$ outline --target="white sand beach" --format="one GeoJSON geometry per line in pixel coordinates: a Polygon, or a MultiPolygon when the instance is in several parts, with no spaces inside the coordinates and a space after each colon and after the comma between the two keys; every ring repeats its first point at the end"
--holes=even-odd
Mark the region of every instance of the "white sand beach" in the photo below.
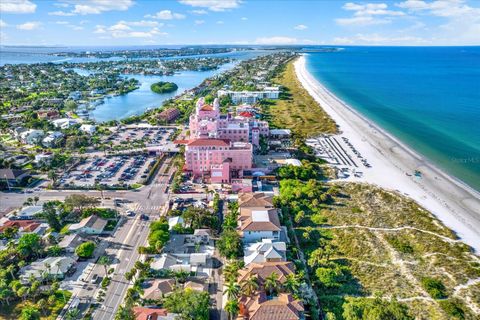
{"type": "Polygon", "coordinates": [[[370,121],[348,106],[325,88],[306,69],[306,56],[302,56],[294,63],[297,76],[304,87],[321,106],[337,123],[341,132],[341,136],[346,137],[373,167],[363,170],[363,176],[359,178],[351,176],[345,180],[350,181],[355,181],[371,183],[390,190],[395,190],[411,198],[431,212],[448,227],[455,231],[463,241],[474,248],[476,252],[480,252],[480,193],[467,186],[457,179],[450,176],[437,168],[426,159],[413,151],[370,121]],[[408,176],[407,173],[412,173],[416,170],[421,171],[423,177],[408,176]]]}

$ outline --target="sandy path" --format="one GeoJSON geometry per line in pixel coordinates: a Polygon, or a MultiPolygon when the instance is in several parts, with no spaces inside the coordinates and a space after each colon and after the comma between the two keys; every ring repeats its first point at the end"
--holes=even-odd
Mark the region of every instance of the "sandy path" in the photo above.
{"type": "Polygon", "coordinates": [[[305,65],[306,60],[303,55],[294,63],[297,77],[305,88],[322,107],[336,122],[340,126],[341,135],[347,137],[354,146],[368,161],[373,168],[363,170],[364,174],[362,178],[350,177],[347,181],[367,182],[391,190],[396,190],[408,196],[435,215],[446,225],[457,233],[462,240],[471,246],[478,252],[480,251],[480,194],[457,180],[449,176],[431,164],[424,158],[411,150],[374,124],[349,107],[326,89],[315,79],[308,72],[305,65]],[[414,171],[419,169],[422,173],[421,179],[405,175],[414,171]]]}

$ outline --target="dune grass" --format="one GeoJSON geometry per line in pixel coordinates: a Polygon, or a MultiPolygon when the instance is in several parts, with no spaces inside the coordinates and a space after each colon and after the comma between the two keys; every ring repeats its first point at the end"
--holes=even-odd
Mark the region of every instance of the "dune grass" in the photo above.
{"type": "Polygon", "coordinates": [[[303,138],[315,136],[324,133],[332,134],[339,132],[336,124],[321,107],[308,93],[302,86],[295,73],[295,69],[292,61],[284,65],[284,69],[273,81],[283,87],[279,100],[269,100],[262,102],[264,113],[266,118],[274,127],[291,129],[296,136],[303,138]]]}
{"type": "Polygon", "coordinates": [[[480,258],[472,253],[471,248],[457,239],[456,235],[431,214],[406,197],[371,185],[363,184],[344,183],[337,184],[340,191],[329,204],[321,204],[321,217],[316,213],[305,217],[302,222],[295,225],[295,230],[307,259],[313,251],[318,247],[318,243],[304,240],[302,235],[306,229],[313,228],[312,239],[324,237],[330,238],[336,250],[330,259],[349,267],[350,274],[340,287],[329,289],[316,288],[324,311],[334,312],[338,319],[342,319],[341,306],[348,296],[371,298],[378,296],[384,299],[395,298],[408,305],[409,312],[415,319],[476,319],[475,310],[480,310],[480,302],[478,298],[480,283],[465,287],[460,287],[473,280],[480,278],[480,258]],[[422,282],[427,278],[434,279],[444,286],[446,295],[443,299],[433,298],[422,282]]]}

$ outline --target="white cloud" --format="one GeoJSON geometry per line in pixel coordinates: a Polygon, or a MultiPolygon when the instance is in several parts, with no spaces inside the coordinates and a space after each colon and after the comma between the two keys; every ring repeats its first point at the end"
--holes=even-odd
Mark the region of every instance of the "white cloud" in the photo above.
{"type": "Polygon", "coordinates": [[[295,25],[294,29],[299,30],[304,30],[308,28],[308,26],[301,24],[300,24],[296,26],[295,25]]]}
{"type": "Polygon", "coordinates": [[[79,15],[98,14],[109,11],[125,11],[135,4],[133,0],[60,0],[64,2],[65,6],[60,7],[68,7],[72,4],[73,8],[70,12],[60,11],[49,12],[49,15],[66,16],[71,16],[79,14],[79,15]]]}
{"type": "Polygon", "coordinates": [[[201,15],[209,14],[208,13],[207,11],[203,9],[198,9],[200,10],[191,10],[190,12],[194,14],[201,15]]]}
{"type": "Polygon", "coordinates": [[[205,23],[205,20],[196,20],[194,21],[195,25],[201,25],[205,23]]]}
{"type": "Polygon", "coordinates": [[[115,31],[112,33],[112,37],[115,38],[152,38],[156,36],[164,36],[168,34],[164,32],[162,32],[157,28],[152,28],[151,30],[147,31],[115,31]]]}
{"type": "Polygon", "coordinates": [[[242,21],[246,21],[249,19],[246,17],[242,17],[241,19],[242,21]]]}
{"type": "Polygon", "coordinates": [[[60,11],[52,11],[54,12],[49,12],[48,15],[59,16],[74,16],[75,14],[70,12],[60,11]]]}
{"type": "Polygon", "coordinates": [[[191,6],[196,7],[200,7],[207,8],[212,11],[223,11],[238,8],[239,6],[242,2],[241,0],[179,0],[180,3],[191,6]]]}
{"type": "Polygon", "coordinates": [[[403,11],[388,10],[388,5],[384,3],[365,3],[359,4],[351,2],[348,2],[341,7],[347,11],[353,11],[353,16],[348,18],[339,18],[334,20],[338,25],[347,26],[362,26],[384,24],[390,23],[392,21],[392,17],[397,17],[406,15],[403,11]]]}
{"type": "Polygon", "coordinates": [[[275,45],[284,44],[293,44],[298,43],[298,39],[290,37],[280,36],[274,36],[272,37],[265,37],[257,38],[255,41],[256,44],[275,45]]]}
{"type": "Polygon", "coordinates": [[[6,27],[9,25],[7,23],[0,19],[0,27],[3,27],[1,28],[6,27]]]}
{"type": "Polygon", "coordinates": [[[408,10],[409,14],[428,15],[443,18],[447,21],[438,27],[436,37],[442,41],[442,44],[472,44],[477,45],[480,41],[480,7],[471,7],[463,0],[440,0],[428,2],[417,0],[408,0],[395,4],[400,8],[408,10]]]}
{"type": "Polygon", "coordinates": [[[66,8],[70,6],[69,4],[65,3],[54,3],[53,6],[61,8],[66,8]]]}
{"type": "Polygon", "coordinates": [[[225,24],[223,23],[225,22],[220,20],[216,22],[217,24],[221,25],[225,24]]]}
{"type": "Polygon", "coordinates": [[[16,28],[20,30],[33,30],[38,29],[41,25],[41,23],[37,21],[30,21],[32,22],[28,22],[21,24],[17,25],[16,28]]]}
{"type": "Polygon", "coordinates": [[[153,18],[162,20],[166,20],[183,19],[187,16],[184,15],[179,13],[175,13],[169,10],[162,10],[152,15],[148,14],[144,16],[147,18],[153,18]]]}
{"type": "Polygon", "coordinates": [[[413,45],[423,45],[428,44],[430,42],[420,37],[408,36],[390,36],[382,35],[377,33],[369,34],[365,34],[359,33],[352,37],[338,37],[333,39],[333,44],[348,45],[356,44],[359,45],[413,45]]]}
{"type": "Polygon", "coordinates": [[[3,13],[24,14],[30,13],[34,13],[36,10],[37,5],[34,3],[28,0],[1,0],[0,3],[0,12],[3,13]]]}
{"type": "Polygon", "coordinates": [[[56,21],[55,23],[59,25],[66,25],[70,23],[66,21],[65,21],[56,21]]]}
{"type": "Polygon", "coordinates": [[[98,34],[102,34],[107,32],[106,29],[107,27],[103,25],[96,25],[94,32],[94,33],[98,34]]]}
{"type": "Polygon", "coordinates": [[[131,28],[124,23],[122,22],[120,22],[110,27],[109,28],[110,31],[122,31],[131,30],[131,28]]]}
{"type": "Polygon", "coordinates": [[[338,25],[345,26],[351,26],[349,25],[358,26],[376,25],[383,24],[387,24],[391,22],[391,20],[389,19],[376,19],[372,17],[368,16],[358,16],[360,17],[345,18],[341,18],[335,19],[335,21],[338,25]]]}

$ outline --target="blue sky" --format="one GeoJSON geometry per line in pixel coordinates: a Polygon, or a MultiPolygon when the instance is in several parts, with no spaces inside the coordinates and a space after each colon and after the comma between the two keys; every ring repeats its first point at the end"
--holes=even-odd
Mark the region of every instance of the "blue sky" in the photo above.
{"type": "Polygon", "coordinates": [[[313,0],[304,1],[246,0],[165,0],[160,1],[124,0],[0,0],[0,44],[5,45],[153,45],[180,44],[310,44],[365,45],[480,45],[480,1],[456,0],[423,1],[419,0],[377,1],[343,1],[313,0]]]}

